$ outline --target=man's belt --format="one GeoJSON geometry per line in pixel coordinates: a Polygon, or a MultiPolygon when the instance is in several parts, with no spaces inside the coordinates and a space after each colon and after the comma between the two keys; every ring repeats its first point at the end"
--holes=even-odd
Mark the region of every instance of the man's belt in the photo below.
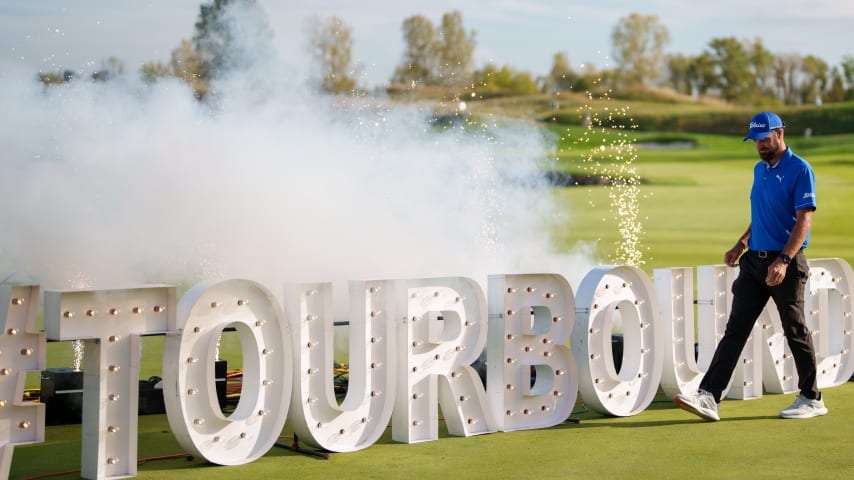
{"type": "MultiPolygon", "coordinates": [[[[752,254],[761,259],[772,258],[772,259],[778,257],[781,253],[781,251],[777,251],[755,250],[748,250],[748,253],[752,254]]],[[[803,249],[799,249],[796,253],[796,255],[802,252],[803,249]]]]}

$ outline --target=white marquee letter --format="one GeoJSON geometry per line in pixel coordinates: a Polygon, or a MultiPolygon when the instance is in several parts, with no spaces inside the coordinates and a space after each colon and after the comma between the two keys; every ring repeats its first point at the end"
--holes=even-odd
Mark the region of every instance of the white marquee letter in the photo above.
{"type": "Polygon", "coordinates": [[[655,333],[660,321],[657,300],[652,283],[645,273],[636,267],[620,266],[616,267],[600,267],[589,272],[580,285],[577,297],[577,314],[572,339],[572,351],[575,356],[579,371],[579,388],[583,399],[591,408],[600,413],[618,416],[631,416],[641,412],[653,401],[659,385],[665,346],[659,345],[655,333]],[[617,320],[621,323],[624,334],[623,356],[621,370],[617,372],[614,363],[611,346],[611,332],[617,320]]]}
{"type": "Polygon", "coordinates": [[[854,318],[852,318],[852,293],[854,293],[854,275],[850,266],[842,259],[817,259],[810,261],[810,276],[807,288],[808,295],[805,304],[807,322],[817,339],[814,343],[817,355],[818,385],[820,389],[840,385],[848,381],[854,373],[854,361],[851,353],[854,348],[854,318]]]}
{"type": "Polygon", "coordinates": [[[450,435],[466,436],[494,432],[493,422],[482,382],[470,364],[478,358],[486,342],[487,330],[486,302],[481,288],[472,280],[461,278],[441,278],[408,281],[407,307],[400,310],[409,312],[398,329],[398,382],[392,432],[394,441],[412,443],[438,439],[438,421],[437,400],[440,404],[450,435]]]}
{"type": "Polygon", "coordinates": [[[45,292],[45,325],[48,338],[52,340],[85,340],[83,408],[82,415],[82,432],[81,475],[88,479],[119,478],[135,476],[137,471],[137,444],[140,336],[144,334],[165,333],[168,327],[168,319],[174,315],[175,287],[152,286],[117,290],[74,290],[45,292]]]}
{"type": "Polygon", "coordinates": [[[664,349],[661,386],[667,398],[671,399],[678,394],[687,394],[697,390],[702,374],[698,368],[695,356],[694,340],[693,269],[689,267],[654,269],[654,284],[658,297],[661,316],[661,323],[656,329],[660,344],[664,349]]]}
{"type": "Polygon", "coordinates": [[[22,401],[27,372],[31,370],[45,370],[45,334],[36,332],[35,327],[36,307],[39,297],[39,286],[16,286],[0,285],[0,343],[0,478],[8,478],[14,446],[44,442],[45,404],[22,401]]]}
{"type": "Polygon", "coordinates": [[[170,426],[178,441],[184,449],[213,463],[223,465],[237,465],[249,463],[264,455],[275,443],[285,423],[292,386],[292,359],[289,334],[278,302],[264,287],[250,280],[235,280],[199,284],[186,293],[179,303],[177,319],[166,338],[163,357],[164,397],[170,426]],[[240,337],[243,360],[243,382],[239,404],[230,416],[225,417],[219,407],[215,389],[214,367],[217,342],[224,328],[232,324],[240,337]]]}
{"type": "MultiPolygon", "coordinates": [[[[721,264],[697,267],[697,286],[698,298],[697,302],[698,346],[699,355],[698,362],[700,370],[705,373],[708,369],[717,346],[723,336],[730,312],[733,298],[732,285],[739,272],[738,268],[732,268],[721,264]]],[[[755,398],[757,394],[761,396],[762,387],[761,376],[761,345],[758,351],[754,338],[762,333],[758,321],[744,348],[741,359],[734,371],[730,383],[721,394],[721,398],[726,397],[740,399],[755,398]]]]}
{"type": "MultiPolygon", "coordinates": [[[[767,392],[781,394],[797,391],[797,376],[795,364],[782,329],[781,321],[773,299],[769,299],[768,303],[759,316],[745,350],[753,352],[757,347],[752,340],[754,336],[764,341],[761,350],[762,385],[767,392]]],[[[758,361],[760,355],[754,353],[758,361]]],[[[747,362],[744,358],[741,362],[747,362]]]]}
{"type": "Polygon", "coordinates": [[[333,391],[333,316],[331,284],[305,284],[288,287],[285,292],[285,311],[291,326],[296,369],[299,373],[295,383],[291,406],[291,422],[300,439],[329,451],[348,452],[366,448],[376,442],[388,425],[394,406],[395,378],[395,296],[394,281],[377,282],[350,282],[350,369],[347,395],[340,407],[333,391]]]}
{"type": "Polygon", "coordinates": [[[506,275],[490,276],[488,289],[489,293],[488,372],[487,378],[488,396],[497,428],[502,431],[545,428],[564,422],[571,414],[577,397],[578,375],[574,357],[566,344],[570,339],[575,311],[575,301],[571,287],[561,275],[506,275]],[[536,379],[531,386],[532,366],[536,373],[536,379]]]}
{"type": "MultiPolygon", "coordinates": [[[[797,390],[797,375],[793,359],[784,335],[779,315],[773,299],[769,299],[753,327],[727,389],[722,392],[722,396],[738,399],[761,398],[764,389],[771,393],[789,393],[797,390]]],[[[700,360],[707,368],[716,347],[724,333],[731,309],[732,299],[731,287],[738,273],[738,268],[730,268],[723,265],[698,267],[698,313],[700,329],[700,360]]],[[[808,310],[811,299],[818,294],[813,287],[812,298],[805,298],[808,310]]],[[[806,319],[809,326],[811,318],[808,314],[806,319]]],[[[819,332],[813,328],[813,333],[819,332]]]]}

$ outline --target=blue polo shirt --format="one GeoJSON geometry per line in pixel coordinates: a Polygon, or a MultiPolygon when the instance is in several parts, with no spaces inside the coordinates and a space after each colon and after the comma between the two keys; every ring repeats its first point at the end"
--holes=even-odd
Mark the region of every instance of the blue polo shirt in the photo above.
{"type": "MultiPolygon", "coordinates": [[[[796,221],[796,211],[806,208],[816,209],[816,192],[814,172],[808,162],[794,154],[788,146],[781,159],[772,167],[764,161],[757,163],[754,169],[754,180],[750,196],[751,204],[751,231],[747,246],[752,250],[780,251],[785,247],[796,221]]],[[[806,247],[809,240],[809,232],[802,246],[806,247]]]]}

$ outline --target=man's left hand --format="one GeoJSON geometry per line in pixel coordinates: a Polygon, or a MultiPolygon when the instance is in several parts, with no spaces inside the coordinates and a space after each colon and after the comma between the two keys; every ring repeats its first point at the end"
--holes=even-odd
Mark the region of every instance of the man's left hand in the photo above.
{"type": "Polygon", "coordinates": [[[777,259],[769,266],[767,275],[765,281],[768,286],[775,286],[780,285],[785,277],[788,265],[784,263],[779,259],[777,259]]]}

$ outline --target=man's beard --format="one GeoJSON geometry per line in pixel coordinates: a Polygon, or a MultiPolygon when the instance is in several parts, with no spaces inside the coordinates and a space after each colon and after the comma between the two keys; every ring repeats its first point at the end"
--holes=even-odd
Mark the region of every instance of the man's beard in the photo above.
{"type": "Polygon", "coordinates": [[[758,150],[758,153],[761,159],[767,162],[773,160],[777,153],[779,149],[779,144],[772,139],[773,144],[769,145],[769,148],[764,150],[758,150]]]}
{"type": "Polygon", "coordinates": [[[762,160],[766,161],[770,161],[775,157],[776,151],[772,150],[768,150],[763,152],[759,152],[759,155],[762,160]]]}

